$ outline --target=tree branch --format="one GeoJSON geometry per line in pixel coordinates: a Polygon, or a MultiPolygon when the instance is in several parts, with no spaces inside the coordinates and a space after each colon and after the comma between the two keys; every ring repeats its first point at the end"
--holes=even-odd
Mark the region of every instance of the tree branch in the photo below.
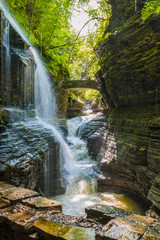
{"type": "Polygon", "coordinates": [[[73,47],[72,47],[70,55],[68,61],[69,64],[70,60],[70,59],[74,48],[77,40],[80,34],[86,25],[91,21],[96,20],[100,20],[104,21],[107,20],[107,19],[95,17],[96,18],[93,18],[87,21],[80,30],[77,35],[76,39],[74,41],[73,47]]]}

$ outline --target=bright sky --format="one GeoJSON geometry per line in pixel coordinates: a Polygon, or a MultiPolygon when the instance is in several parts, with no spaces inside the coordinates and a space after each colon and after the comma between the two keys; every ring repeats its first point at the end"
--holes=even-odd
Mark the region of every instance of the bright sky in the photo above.
{"type": "MultiPolygon", "coordinates": [[[[89,19],[89,17],[87,13],[83,10],[84,9],[86,10],[89,8],[87,7],[92,7],[93,9],[97,9],[98,7],[96,0],[90,0],[89,4],[86,4],[83,8],[82,10],[81,8],[79,13],[75,11],[72,17],[71,22],[71,23],[73,27],[74,28],[78,31],[80,31],[80,30],[89,19]]],[[[82,36],[86,35],[88,32],[88,30],[93,31],[94,25],[94,21],[91,21],[91,22],[87,24],[83,30],[82,29],[81,36],[82,36]]]]}

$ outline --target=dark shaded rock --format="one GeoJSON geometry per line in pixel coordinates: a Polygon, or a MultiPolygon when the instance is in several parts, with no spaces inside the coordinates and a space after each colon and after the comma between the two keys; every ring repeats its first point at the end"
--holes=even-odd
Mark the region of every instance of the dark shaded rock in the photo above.
{"type": "Polygon", "coordinates": [[[148,196],[147,196],[150,201],[156,206],[160,209],[160,175],[157,175],[154,180],[152,185],[149,191],[148,196]]]}
{"type": "Polygon", "coordinates": [[[60,126],[59,129],[61,133],[64,137],[65,139],[68,135],[68,132],[66,128],[62,126],[60,126]]]}
{"type": "Polygon", "coordinates": [[[59,142],[57,142],[57,140],[52,137],[51,136],[48,140],[48,147],[47,156],[46,160],[40,170],[40,178],[39,185],[40,189],[44,195],[45,196],[47,197],[64,193],[66,189],[67,183],[63,176],[63,171],[65,171],[63,167],[64,165],[63,159],[59,156],[61,156],[61,147],[59,142]]]}
{"type": "Polygon", "coordinates": [[[69,98],[68,100],[68,104],[67,107],[68,105],[67,112],[67,118],[71,118],[83,115],[82,111],[84,107],[84,104],[80,102],[76,99],[69,98]]]}
{"type": "Polygon", "coordinates": [[[135,12],[135,1],[130,1],[110,0],[110,4],[112,5],[112,14],[109,26],[106,32],[112,32],[112,34],[106,39],[101,47],[96,51],[100,59],[101,69],[97,75],[97,79],[102,96],[107,108],[107,106],[113,107],[126,106],[136,104],[157,103],[160,97],[159,90],[159,81],[158,81],[160,73],[158,65],[160,57],[160,50],[159,46],[160,38],[158,21],[159,23],[159,16],[151,16],[146,22],[142,23],[141,16],[141,10],[146,0],[137,1],[137,12],[135,12]]]}
{"type": "Polygon", "coordinates": [[[146,215],[159,220],[160,218],[160,210],[154,205],[153,205],[147,210],[146,215]]]}
{"type": "Polygon", "coordinates": [[[0,198],[0,209],[3,208],[4,208],[10,205],[10,201],[6,199],[2,198],[0,198]]]}
{"type": "Polygon", "coordinates": [[[89,150],[89,155],[94,159],[96,159],[101,147],[103,144],[104,131],[106,128],[106,120],[104,115],[100,113],[101,114],[97,114],[96,116],[93,120],[89,121],[78,128],[76,133],[79,137],[87,142],[88,152],[89,150]]]}
{"type": "Polygon", "coordinates": [[[137,15],[134,17],[138,17],[140,15],[140,11],[143,7],[146,1],[147,0],[141,0],[137,1],[137,12],[135,12],[135,1],[133,0],[128,0],[124,1],[118,0],[109,0],[110,5],[111,3],[112,9],[112,15],[110,19],[110,23],[108,28],[107,31],[112,32],[113,32],[122,27],[123,27],[128,20],[130,20],[131,17],[133,17],[133,15],[137,15]]]}
{"type": "Polygon", "coordinates": [[[159,162],[160,152],[158,147],[160,143],[159,136],[159,113],[156,114],[156,108],[160,105],[140,106],[139,107],[121,108],[114,109],[107,115],[107,128],[105,131],[105,139],[98,156],[99,165],[102,173],[99,177],[98,184],[98,188],[101,192],[107,190],[107,186],[116,186],[129,189],[142,195],[150,200],[158,207],[160,198],[158,181],[159,173],[159,162]]]}
{"type": "Polygon", "coordinates": [[[10,123],[10,126],[6,125],[5,132],[0,134],[0,179],[5,180],[17,186],[25,187],[32,189],[39,189],[39,183],[41,178],[40,186],[45,177],[46,172],[45,167],[46,161],[48,161],[50,155],[50,160],[52,163],[53,167],[47,168],[51,171],[52,169],[55,173],[57,171],[57,175],[52,176],[54,181],[49,183],[53,190],[57,189],[61,189],[61,181],[57,179],[60,173],[56,170],[61,168],[57,163],[59,162],[60,153],[59,144],[54,138],[53,134],[50,130],[46,129],[41,125],[38,122],[34,117],[36,112],[28,110],[28,111],[12,109],[13,110],[4,110],[5,115],[10,123]],[[54,182],[56,187],[54,187],[54,182]]]}
{"type": "Polygon", "coordinates": [[[7,107],[18,107],[28,109],[33,108],[34,104],[34,76],[35,66],[34,59],[30,51],[30,47],[26,43],[19,35],[16,30],[12,27],[3,15],[2,11],[0,20],[1,24],[1,35],[0,39],[1,51],[1,62],[2,68],[0,68],[1,72],[0,81],[0,105],[7,107]]]}
{"type": "Polygon", "coordinates": [[[97,221],[99,221],[103,223],[106,223],[113,219],[117,217],[125,216],[126,215],[130,215],[131,213],[131,212],[117,208],[113,206],[98,205],[94,205],[94,206],[89,207],[85,209],[86,214],[87,212],[87,217],[90,218],[97,219],[97,221]]]}

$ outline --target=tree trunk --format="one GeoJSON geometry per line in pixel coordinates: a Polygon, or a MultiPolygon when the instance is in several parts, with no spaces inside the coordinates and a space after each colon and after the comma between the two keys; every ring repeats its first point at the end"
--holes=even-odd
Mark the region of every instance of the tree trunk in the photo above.
{"type": "Polygon", "coordinates": [[[32,20],[33,22],[34,9],[36,0],[33,0],[33,2],[31,12],[31,16],[29,24],[28,39],[29,38],[31,30],[32,20]]]}

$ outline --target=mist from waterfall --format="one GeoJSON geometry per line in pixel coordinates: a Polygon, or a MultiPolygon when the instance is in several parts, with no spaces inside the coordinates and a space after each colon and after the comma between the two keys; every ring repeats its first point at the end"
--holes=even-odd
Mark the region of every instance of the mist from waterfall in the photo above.
{"type": "Polygon", "coordinates": [[[9,106],[10,100],[10,59],[10,39],[9,34],[10,30],[9,28],[9,24],[5,19],[2,13],[1,15],[1,29],[6,29],[6,34],[3,35],[2,40],[5,47],[5,51],[2,47],[1,50],[1,55],[4,56],[5,56],[5,61],[3,61],[3,57],[1,58],[1,62],[2,76],[4,75],[6,76],[5,80],[6,82],[5,84],[2,78],[2,88],[3,90],[3,86],[7,85],[8,87],[8,91],[6,93],[6,97],[5,95],[6,101],[6,106],[9,106]]]}

